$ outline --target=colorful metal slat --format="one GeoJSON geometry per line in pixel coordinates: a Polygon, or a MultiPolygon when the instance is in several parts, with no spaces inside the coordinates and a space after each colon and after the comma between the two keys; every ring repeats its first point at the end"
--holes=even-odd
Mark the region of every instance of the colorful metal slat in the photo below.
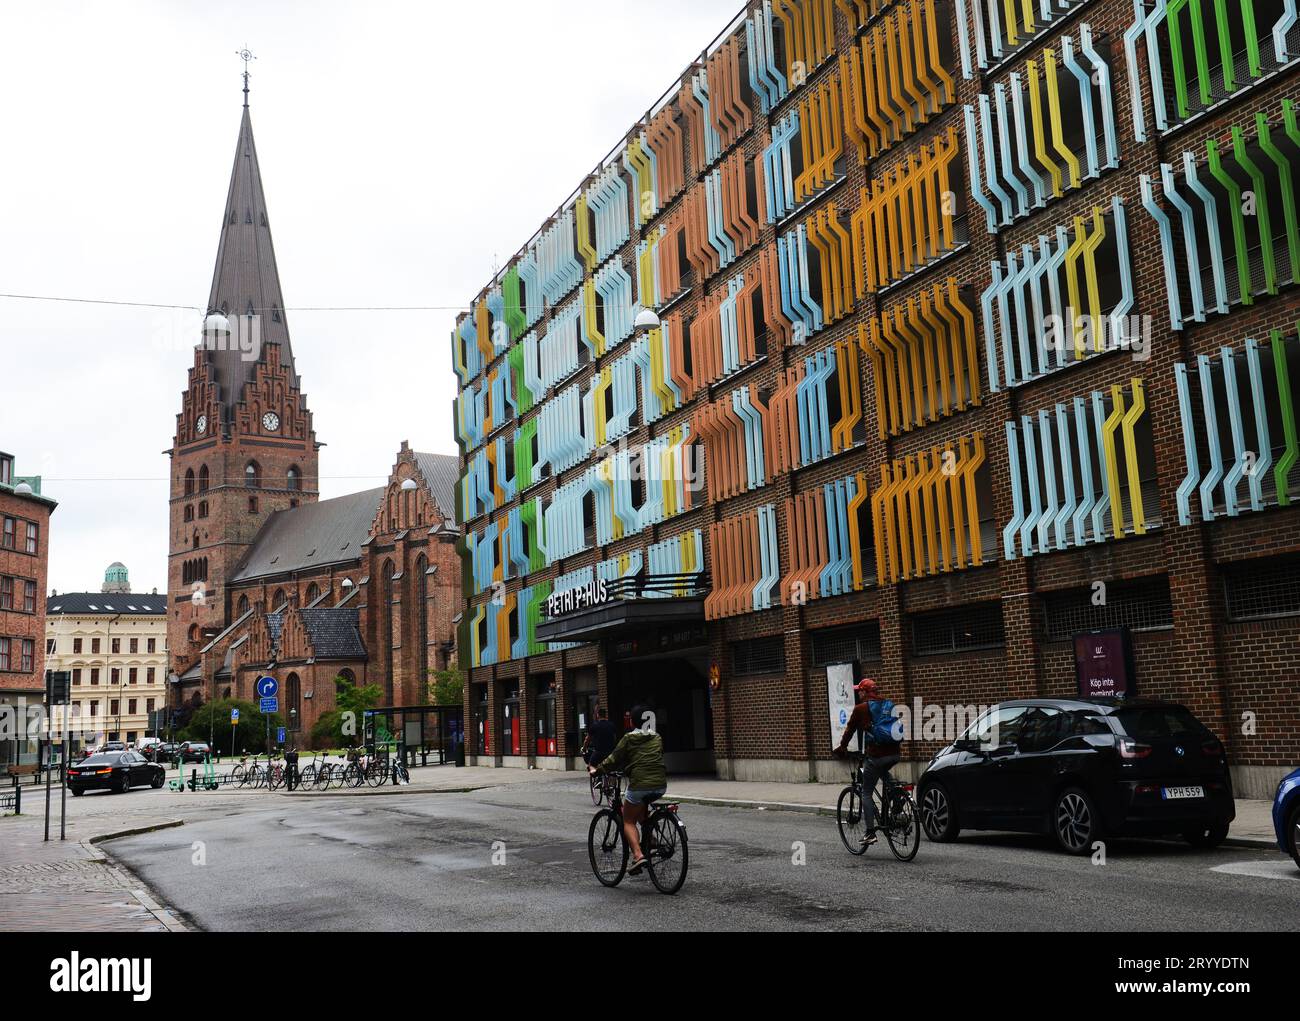
{"type": "Polygon", "coordinates": [[[975,317],[955,278],[950,278],[883,310],[878,317],[859,327],[858,345],[872,362],[879,438],[898,435],[981,402],[981,384],[976,349],[975,317]]]}
{"type": "Polygon", "coordinates": [[[1090,217],[1076,216],[1070,226],[1058,225],[1051,234],[1040,234],[1037,245],[1027,244],[992,266],[992,283],[981,295],[987,367],[991,391],[1018,386],[1092,355],[1135,344],[1128,318],[1134,294],[1125,208],[1120,198],[1114,197],[1108,209],[1094,206],[1090,217]],[[1102,302],[1099,278],[1113,267],[1118,271],[1119,291],[1113,302],[1102,302]]]}
{"type": "Polygon", "coordinates": [[[860,258],[855,260],[855,293],[859,298],[874,293],[912,274],[960,245],[955,234],[955,209],[948,197],[953,195],[952,164],[958,154],[957,129],[951,129],[906,158],[898,167],[873,180],[862,190],[860,209],[852,216],[851,229],[854,249],[860,258]]]}
{"type": "Polygon", "coordinates": [[[1176,494],[1180,524],[1194,523],[1190,497],[1197,494],[1201,521],[1213,521],[1221,511],[1228,516],[1290,504],[1292,497],[1290,477],[1300,451],[1297,444],[1296,402],[1287,353],[1297,350],[1297,336],[1273,329],[1270,336],[1271,359],[1263,356],[1259,342],[1249,337],[1240,349],[1221,347],[1217,357],[1198,356],[1195,371],[1185,363],[1176,363],[1175,370],[1187,473],[1176,494]],[[1273,437],[1269,421],[1281,420],[1282,436],[1273,437]],[[1221,443],[1225,427],[1233,449],[1225,452],[1221,443]],[[1238,496],[1243,480],[1247,486],[1247,497],[1238,496]],[[1200,407],[1200,420],[1194,413],[1200,407]]]}
{"type": "Polygon", "coordinates": [[[1165,132],[1213,108],[1296,60],[1300,53],[1300,33],[1296,33],[1297,7],[1295,0],[1286,0],[1280,6],[1260,0],[1244,0],[1230,5],[1224,0],[1152,0],[1134,0],[1134,20],[1123,39],[1128,70],[1136,141],[1148,140],[1143,95],[1150,88],[1156,131],[1165,132]],[[1139,47],[1145,50],[1150,70],[1150,86],[1146,75],[1137,78],[1139,47]]]}
{"type": "Polygon", "coordinates": [[[746,38],[751,89],[758,98],[762,112],[767,115],[788,94],[789,88],[786,78],[776,63],[776,48],[773,26],[772,0],[763,0],[762,4],[755,8],[746,21],[746,38]]]}
{"type": "Polygon", "coordinates": [[[964,78],[974,78],[977,68],[982,72],[1006,60],[1014,53],[1030,44],[1041,34],[1085,4],[1088,0],[1043,0],[1039,2],[1015,0],[955,0],[955,17],[959,30],[959,50],[964,78]],[[974,26],[973,49],[968,26],[972,17],[974,26]]]}
{"type": "Polygon", "coordinates": [[[1206,141],[1206,161],[1199,165],[1191,152],[1181,153],[1178,173],[1172,163],[1161,163],[1159,197],[1151,175],[1140,176],[1144,207],[1157,223],[1173,329],[1181,329],[1188,320],[1204,322],[1210,314],[1226,314],[1234,304],[1252,304],[1257,293],[1275,294],[1283,283],[1295,283],[1300,276],[1300,230],[1293,167],[1300,159],[1300,129],[1293,104],[1288,100],[1282,103],[1280,131],[1274,130],[1264,112],[1255,114],[1253,142],[1239,124],[1231,127],[1231,147],[1222,151],[1215,138],[1206,141]],[[1230,240],[1222,236],[1225,209],[1232,231],[1230,240]],[[1273,226],[1279,219],[1283,228],[1277,232],[1273,226]]]}
{"type": "Polygon", "coordinates": [[[872,516],[877,568],[882,581],[891,583],[977,566],[984,562],[981,522],[985,508],[979,506],[977,473],[987,473],[983,434],[978,432],[943,447],[936,447],[880,465],[881,483],[872,496],[872,516]]]}
{"type": "Polygon", "coordinates": [[[770,608],[781,601],[778,586],[780,573],[775,505],[767,504],[750,511],[724,519],[710,526],[710,547],[712,567],[712,588],[704,603],[706,620],[712,620],[770,608]]]}
{"type": "Polygon", "coordinates": [[[955,83],[940,57],[936,0],[915,0],[885,13],[840,59],[840,75],[843,83],[844,129],[857,147],[861,162],[877,156],[929,121],[945,107],[955,101],[955,83]]]}
{"type": "Polygon", "coordinates": [[[782,23],[786,57],[786,77],[792,90],[804,85],[814,70],[833,54],[835,43],[834,8],[833,0],[774,0],[773,11],[782,23]]]}
{"type": "Polygon", "coordinates": [[[1007,560],[1144,533],[1149,525],[1141,480],[1141,463],[1155,460],[1150,429],[1137,430],[1147,411],[1142,380],[1134,378],[1127,389],[1113,386],[1108,397],[1100,390],[1073,400],[1006,423],[1013,515],[1003,530],[1003,550],[1007,560]],[[1120,450],[1117,433],[1123,436],[1122,471],[1120,450]],[[1099,488],[1102,499],[1094,499],[1099,488]]]}
{"type": "Polygon", "coordinates": [[[1118,164],[1118,141],[1112,101],[1110,71],[1105,59],[1093,48],[1089,24],[1079,25],[1078,53],[1072,36],[1061,36],[1058,50],[1049,48],[1025,64],[1027,91],[1017,73],[1011,75],[1009,85],[995,84],[992,97],[982,93],[976,107],[966,106],[964,115],[972,194],[985,211],[989,233],[1030,214],[1048,199],[1059,196],[1118,164]],[[1083,163],[1064,139],[1078,135],[1084,143],[1083,163]],[[1033,159],[1026,150],[1025,109],[1033,129],[1033,159]],[[1065,93],[1078,107],[1065,124],[1065,93]],[[1012,154],[1013,138],[1017,149],[1016,159],[1012,154]]]}

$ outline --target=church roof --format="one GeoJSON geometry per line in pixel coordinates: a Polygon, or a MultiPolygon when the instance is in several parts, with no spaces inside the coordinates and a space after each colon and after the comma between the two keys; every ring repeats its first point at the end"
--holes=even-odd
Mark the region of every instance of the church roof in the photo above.
{"type": "Polygon", "coordinates": [[[366,659],[367,653],[361,638],[359,610],[348,608],[325,608],[305,609],[299,611],[317,659],[366,659]]]}
{"type": "Polygon", "coordinates": [[[387,489],[378,488],[276,512],[265,523],[251,548],[231,579],[235,583],[307,569],[359,560],[373,521],[387,489]]]}
{"type": "Polygon", "coordinates": [[[459,479],[459,464],[457,456],[416,452],[415,456],[418,467],[429,486],[435,503],[442,513],[447,524],[455,526],[455,487],[459,479]]]}
{"type": "MultiPolygon", "coordinates": [[[[248,108],[244,107],[222,225],[208,311],[220,310],[228,316],[233,332],[248,323],[237,318],[252,314],[260,315],[260,345],[277,344],[281,347],[281,363],[287,367],[292,385],[299,385],[292,352],[259,165],[248,108]]],[[[215,344],[205,354],[212,365],[222,404],[228,409],[240,400],[245,382],[252,379],[258,359],[246,357],[238,335],[233,333],[229,343],[215,344]]]]}

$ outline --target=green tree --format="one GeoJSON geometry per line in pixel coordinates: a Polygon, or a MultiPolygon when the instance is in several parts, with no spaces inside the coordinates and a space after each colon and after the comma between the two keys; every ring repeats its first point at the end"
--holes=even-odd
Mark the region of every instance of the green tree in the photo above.
{"type": "MultiPolygon", "coordinates": [[[[256,752],[264,751],[268,716],[262,714],[255,703],[233,699],[222,699],[207,703],[195,709],[187,725],[178,731],[178,740],[210,742],[224,755],[230,755],[232,748],[232,731],[234,740],[233,749],[237,753],[245,749],[256,752]],[[238,708],[240,717],[239,723],[232,727],[230,710],[238,708]]],[[[269,724],[273,741],[278,727],[283,725],[283,718],[278,713],[269,715],[269,724]]]]}
{"type": "Polygon", "coordinates": [[[337,708],[323,714],[311,730],[311,744],[315,748],[345,747],[359,745],[363,738],[365,712],[380,704],[383,698],[382,688],[378,685],[359,686],[345,676],[341,675],[335,678],[337,708]]]}
{"type": "Polygon", "coordinates": [[[430,671],[431,680],[429,686],[430,697],[432,704],[440,706],[458,706],[462,704],[464,685],[464,675],[458,667],[453,666],[447,669],[430,671]]]}

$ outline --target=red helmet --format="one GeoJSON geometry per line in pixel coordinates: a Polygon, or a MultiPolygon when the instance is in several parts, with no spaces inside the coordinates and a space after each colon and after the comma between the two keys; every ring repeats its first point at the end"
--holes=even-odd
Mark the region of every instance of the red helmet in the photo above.
{"type": "Polygon", "coordinates": [[[862,695],[870,696],[879,694],[879,690],[876,681],[872,678],[863,678],[855,687],[855,690],[862,695]]]}

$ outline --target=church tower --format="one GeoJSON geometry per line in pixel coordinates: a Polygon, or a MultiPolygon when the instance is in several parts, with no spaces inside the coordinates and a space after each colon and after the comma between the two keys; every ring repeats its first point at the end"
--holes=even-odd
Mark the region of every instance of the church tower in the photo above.
{"type": "Polygon", "coordinates": [[[170,452],[169,669],[182,673],[195,663],[204,644],[233,620],[227,583],[271,514],[318,500],[318,445],[294,361],[248,105],[246,79],[244,105],[201,341],[196,349],[170,452]]]}

